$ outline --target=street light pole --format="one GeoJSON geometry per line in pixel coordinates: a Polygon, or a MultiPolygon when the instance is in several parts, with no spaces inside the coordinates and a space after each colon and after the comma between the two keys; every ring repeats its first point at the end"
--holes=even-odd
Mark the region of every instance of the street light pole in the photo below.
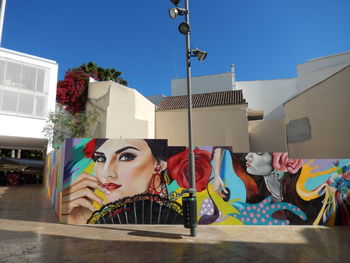
{"type": "MultiPolygon", "coordinates": [[[[189,193],[189,197],[196,199],[195,170],[195,164],[193,151],[192,136],[192,102],[191,79],[191,60],[190,37],[190,29],[186,35],[186,58],[187,80],[187,88],[188,106],[187,104],[188,112],[188,132],[189,154],[189,187],[190,185],[189,193]]],[[[185,13],[185,22],[190,26],[189,19],[189,5],[188,0],[185,0],[185,10],[188,10],[185,13]]],[[[196,226],[190,228],[190,232],[191,236],[196,236],[196,226]]],[[[196,214],[196,200],[193,206],[191,206],[191,210],[188,212],[196,214]]]]}
{"type": "Polygon", "coordinates": [[[3,28],[4,20],[5,12],[6,4],[6,0],[0,0],[0,45],[1,47],[2,37],[3,28]]]}
{"type": "Polygon", "coordinates": [[[181,0],[171,0],[171,2],[177,7],[169,9],[169,13],[170,17],[174,19],[178,16],[185,16],[185,22],[180,23],[178,28],[180,33],[186,35],[186,60],[187,82],[187,94],[188,102],[187,100],[188,118],[188,142],[189,151],[188,158],[189,184],[189,188],[185,189],[184,192],[190,195],[182,197],[182,202],[184,214],[184,224],[185,228],[190,228],[191,236],[196,236],[197,218],[197,208],[196,191],[195,168],[195,158],[193,150],[192,137],[192,102],[191,79],[191,57],[196,57],[201,63],[206,58],[207,52],[202,51],[197,48],[191,50],[190,45],[190,31],[191,31],[189,23],[189,0],[185,0],[185,8],[178,7],[181,0]]]}

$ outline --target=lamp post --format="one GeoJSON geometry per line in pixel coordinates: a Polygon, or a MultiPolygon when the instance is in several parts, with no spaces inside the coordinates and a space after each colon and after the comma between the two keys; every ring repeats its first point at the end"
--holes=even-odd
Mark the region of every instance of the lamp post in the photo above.
{"type": "Polygon", "coordinates": [[[187,106],[188,112],[188,134],[189,154],[188,158],[189,162],[189,188],[184,191],[190,195],[187,197],[183,197],[184,217],[184,225],[186,228],[190,228],[190,236],[196,236],[197,216],[196,192],[195,171],[195,165],[193,149],[192,138],[192,102],[191,79],[191,57],[197,57],[199,61],[203,61],[206,57],[208,53],[198,50],[200,49],[195,49],[191,51],[190,46],[190,37],[189,8],[188,0],[185,0],[185,7],[180,9],[179,4],[181,0],[171,0],[171,2],[177,7],[169,9],[169,14],[171,18],[175,19],[179,15],[185,15],[185,22],[180,23],[178,28],[180,32],[186,36],[186,60],[187,82],[187,92],[188,102],[187,106]]]}
{"type": "Polygon", "coordinates": [[[6,0],[0,0],[0,45],[1,47],[2,37],[3,28],[4,20],[5,10],[6,4],[6,0]]]}

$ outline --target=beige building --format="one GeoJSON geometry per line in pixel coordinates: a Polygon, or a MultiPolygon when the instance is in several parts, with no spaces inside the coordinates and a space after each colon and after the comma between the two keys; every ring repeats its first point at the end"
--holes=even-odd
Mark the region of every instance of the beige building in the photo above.
{"type": "Polygon", "coordinates": [[[296,158],[350,158],[350,141],[349,137],[350,123],[350,119],[349,115],[350,111],[350,66],[346,66],[338,72],[301,93],[284,104],[286,118],[288,151],[291,157],[296,158]]]}
{"type": "MultiPolygon", "coordinates": [[[[89,127],[87,137],[126,138],[145,138],[168,139],[168,145],[188,145],[187,96],[179,96],[165,97],[157,107],[151,102],[137,91],[111,81],[105,81],[101,82],[93,82],[89,84],[88,99],[86,109],[89,111],[96,111],[99,116],[99,121],[93,126],[89,127]]],[[[247,113],[247,104],[243,98],[242,91],[228,91],[193,95],[193,144],[198,146],[207,145],[233,146],[236,152],[245,152],[249,151],[249,143],[247,113]]]]}
{"type": "Polygon", "coordinates": [[[286,138],[285,135],[286,133],[285,122],[284,118],[279,120],[265,120],[249,121],[248,124],[249,139],[250,147],[250,152],[287,152],[286,138]]]}
{"type": "MultiPolygon", "coordinates": [[[[193,99],[192,124],[193,144],[198,146],[202,145],[232,146],[236,152],[245,152],[249,151],[248,121],[247,120],[247,104],[244,99],[240,89],[235,91],[229,91],[199,94],[194,94],[193,99]]],[[[156,139],[167,138],[169,145],[188,145],[188,131],[187,108],[187,96],[174,96],[170,97],[165,97],[156,110],[156,139]]]]}
{"type": "Polygon", "coordinates": [[[99,121],[93,127],[89,127],[89,136],[93,137],[120,138],[154,138],[155,136],[154,130],[155,124],[155,105],[137,91],[137,90],[129,88],[111,81],[103,81],[101,82],[94,82],[89,84],[88,99],[86,108],[90,111],[96,111],[99,115],[99,121]]]}
{"type": "MultiPolygon", "coordinates": [[[[266,112],[258,109],[248,109],[249,101],[244,100],[242,90],[232,90],[198,94],[193,94],[192,128],[193,126],[193,144],[199,146],[211,145],[222,146],[232,146],[235,152],[288,152],[292,158],[350,158],[350,141],[347,136],[350,127],[349,114],[350,88],[350,52],[343,53],[311,60],[298,66],[298,73],[300,80],[298,93],[279,106],[280,110],[284,112],[285,118],[275,119],[264,119],[266,112]],[[307,89],[308,80],[307,76],[317,83],[307,89]]],[[[96,126],[90,128],[90,137],[126,138],[147,138],[168,139],[169,145],[188,145],[187,95],[152,98],[158,107],[135,90],[110,81],[90,83],[87,106],[87,110],[96,110],[100,115],[100,119],[96,126]]]]}

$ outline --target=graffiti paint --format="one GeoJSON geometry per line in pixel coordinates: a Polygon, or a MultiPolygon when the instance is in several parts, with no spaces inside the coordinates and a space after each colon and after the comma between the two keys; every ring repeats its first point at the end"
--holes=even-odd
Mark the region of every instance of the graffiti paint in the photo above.
{"type": "MultiPolygon", "coordinates": [[[[182,224],[183,218],[182,204],[183,190],[189,186],[188,169],[188,149],[184,147],[169,147],[166,140],[119,139],[76,138],[67,140],[62,148],[47,157],[46,180],[47,193],[60,217],[61,222],[99,224],[109,223],[116,224],[182,224]]],[[[333,226],[338,225],[350,225],[350,160],[296,160],[289,158],[287,153],[234,153],[230,147],[220,147],[206,146],[194,148],[196,172],[197,206],[198,224],[229,225],[285,225],[304,224],[333,226]]]]}
{"type": "Polygon", "coordinates": [[[45,180],[44,178],[46,193],[50,200],[53,207],[58,217],[60,216],[61,196],[62,187],[61,189],[62,173],[62,164],[63,166],[62,160],[65,156],[62,156],[62,149],[57,149],[56,151],[52,151],[48,154],[46,158],[45,169],[45,180]]]}

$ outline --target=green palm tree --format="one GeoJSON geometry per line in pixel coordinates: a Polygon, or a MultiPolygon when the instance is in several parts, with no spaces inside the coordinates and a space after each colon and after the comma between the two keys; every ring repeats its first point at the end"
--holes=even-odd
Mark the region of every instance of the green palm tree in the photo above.
{"type": "Polygon", "coordinates": [[[119,76],[122,74],[122,73],[114,68],[106,68],[98,67],[96,63],[92,62],[86,63],[88,64],[83,63],[80,67],[82,70],[90,76],[98,80],[103,81],[107,81],[111,80],[117,83],[127,86],[128,82],[119,76]]]}

